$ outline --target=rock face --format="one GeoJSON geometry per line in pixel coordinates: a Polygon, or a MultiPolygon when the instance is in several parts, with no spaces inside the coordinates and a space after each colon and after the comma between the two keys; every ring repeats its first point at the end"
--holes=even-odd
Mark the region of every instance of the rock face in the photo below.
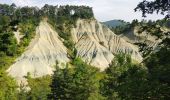
{"type": "Polygon", "coordinates": [[[152,47],[154,50],[157,46],[162,40],[157,38],[157,37],[147,33],[146,32],[138,33],[138,27],[135,27],[133,31],[131,31],[126,34],[122,34],[121,37],[127,41],[133,44],[136,43],[144,43],[148,46],[146,47],[152,47]]]}
{"type": "Polygon", "coordinates": [[[7,71],[8,71],[10,75],[19,80],[21,79],[22,80],[25,75],[26,77],[29,72],[32,78],[33,77],[40,77],[48,74],[52,74],[54,69],[53,65],[54,66],[56,62],[56,60],[62,65],[69,61],[69,60],[67,57],[67,50],[66,48],[60,40],[60,38],[58,35],[50,26],[46,21],[42,21],[36,30],[36,35],[34,39],[32,41],[29,46],[26,50],[7,71]]]}
{"type": "Polygon", "coordinates": [[[142,58],[138,51],[138,48],[131,44],[127,42],[123,39],[116,35],[108,28],[97,21],[95,20],[81,20],[79,19],[76,24],[76,27],[72,29],[71,33],[73,38],[74,43],[75,42],[78,53],[77,55],[83,58],[83,60],[90,64],[98,67],[103,70],[104,69],[107,67],[114,57],[114,54],[123,53],[131,54],[133,59],[140,62],[142,59],[142,58]]]}

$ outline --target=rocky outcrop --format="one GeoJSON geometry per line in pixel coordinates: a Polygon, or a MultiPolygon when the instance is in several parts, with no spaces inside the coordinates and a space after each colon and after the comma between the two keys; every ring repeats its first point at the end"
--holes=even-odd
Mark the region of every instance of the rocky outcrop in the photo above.
{"type": "Polygon", "coordinates": [[[57,32],[55,32],[45,20],[39,23],[41,24],[37,27],[36,31],[36,35],[34,39],[32,41],[29,46],[26,50],[7,71],[9,72],[9,74],[18,80],[23,80],[23,77],[30,73],[31,77],[40,77],[45,75],[52,74],[54,69],[53,65],[54,66],[56,62],[56,59],[59,63],[59,64],[63,65],[70,60],[67,57],[67,50],[66,48],[61,41],[59,36],[58,36],[57,32]]]}
{"type": "Polygon", "coordinates": [[[151,48],[155,49],[157,46],[162,40],[155,36],[145,32],[145,31],[141,33],[138,33],[138,29],[139,31],[138,27],[134,27],[134,30],[133,31],[129,31],[129,32],[125,34],[121,34],[120,36],[124,39],[130,43],[134,44],[135,43],[142,43],[146,44],[147,48],[153,47],[151,48]]]}
{"type": "Polygon", "coordinates": [[[95,66],[97,66],[101,69],[104,69],[109,66],[109,64],[112,60],[114,58],[114,54],[122,53],[131,54],[133,59],[140,62],[142,60],[142,56],[139,54],[138,49],[138,48],[116,35],[108,28],[97,21],[95,20],[81,20],[79,19],[76,24],[76,27],[71,30],[72,37],[74,42],[75,42],[77,50],[78,51],[77,56],[83,57],[82,58],[83,60],[95,66]]]}

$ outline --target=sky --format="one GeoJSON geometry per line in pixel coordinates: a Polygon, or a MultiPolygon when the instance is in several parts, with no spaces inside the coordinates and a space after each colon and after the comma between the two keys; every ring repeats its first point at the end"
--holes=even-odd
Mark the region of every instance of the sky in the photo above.
{"type": "Polygon", "coordinates": [[[68,5],[66,4],[73,5],[85,5],[89,6],[93,8],[94,14],[96,19],[102,22],[111,20],[115,19],[119,19],[124,20],[130,22],[134,19],[136,19],[140,20],[145,19],[150,20],[148,19],[154,20],[164,18],[162,17],[164,16],[155,14],[151,15],[148,15],[147,18],[143,18],[141,12],[134,12],[134,9],[140,1],[144,1],[142,0],[0,0],[0,3],[3,4],[9,4],[14,3],[18,6],[36,6],[41,7],[45,4],[56,5],[68,5]]]}

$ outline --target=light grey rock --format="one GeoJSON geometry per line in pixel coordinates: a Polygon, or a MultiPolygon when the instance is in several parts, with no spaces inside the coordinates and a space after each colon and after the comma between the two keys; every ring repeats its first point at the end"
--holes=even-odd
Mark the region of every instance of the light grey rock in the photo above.
{"type": "Polygon", "coordinates": [[[9,74],[18,80],[23,80],[23,77],[30,73],[31,77],[40,77],[45,75],[49,75],[53,73],[54,67],[53,67],[56,63],[56,59],[61,65],[61,63],[65,63],[64,64],[70,60],[67,57],[67,50],[66,48],[60,40],[58,35],[57,32],[54,31],[46,21],[42,21],[36,30],[36,35],[34,39],[32,41],[29,46],[26,50],[16,61],[7,71],[9,74]]]}
{"type": "Polygon", "coordinates": [[[123,53],[130,54],[132,55],[132,59],[137,61],[140,62],[141,62],[143,58],[142,57],[138,51],[138,47],[135,46],[130,43],[129,43],[120,37],[116,35],[108,28],[97,21],[95,20],[85,20],[79,19],[76,24],[76,27],[71,30],[72,37],[74,42],[75,42],[78,52],[77,56],[79,56],[83,58],[83,60],[92,65],[98,67],[102,70],[109,66],[110,63],[114,57],[114,54],[123,53]]]}

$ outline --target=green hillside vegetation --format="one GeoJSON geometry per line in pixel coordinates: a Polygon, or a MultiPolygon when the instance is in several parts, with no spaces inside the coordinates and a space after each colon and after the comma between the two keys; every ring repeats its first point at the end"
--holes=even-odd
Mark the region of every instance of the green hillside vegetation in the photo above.
{"type": "Polygon", "coordinates": [[[147,20],[149,21],[143,20],[140,22],[136,20],[133,20],[132,22],[132,26],[135,27],[139,27],[138,33],[146,32],[148,34],[152,34],[150,35],[157,36],[159,38],[163,38],[161,37],[169,34],[167,33],[165,33],[162,29],[162,28],[169,29],[170,29],[170,20],[168,19],[164,19],[155,21],[147,20]]]}
{"type": "Polygon", "coordinates": [[[127,22],[126,22],[123,20],[112,20],[108,21],[102,23],[108,26],[109,27],[110,27],[114,28],[119,26],[123,26],[129,23],[127,22]]]}
{"type": "Polygon", "coordinates": [[[94,19],[92,8],[85,6],[56,6],[46,5],[40,9],[35,7],[23,7],[19,8],[14,5],[16,4],[8,5],[4,4],[0,4],[0,100],[169,100],[170,98],[170,74],[170,44],[169,33],[162,33],[159,27],[162,26],[169,28],[169,20],[161,20],[154,22],[139,22],[135,20],[123,28],[118,28],[117,34],[123,33],[124,31],[131,30],[137,25],[141,27],[141,32],[146,31],[160,38],[164,35],[168,35],[159,45],[159,49],[150,55],[140,64],[134,64],[131,59],[129,55],[124,54],[120,54],[116,55],[112,62],[106,70],[102,72],[98,69],[94,67],[83,62],[82,59],[76,56],[77,52],[74,46],[75,46],[71,38],[70,31],[71,27],[75,26],[76,20],[80,18],[83,19],[87,19],[91,20],[94,19]],[[60,69],[57,62],[56,65],[56,69],[52,76],[46,76],[39,78],[31,78],[29,74],[25,77],[28,79],[28,84],[31,89],[30,91],[25,91],[23,86],[18,87],[16,82],[14,79],[7,75],[6,71],[12,63],[14,63],[15,59],[21,55],[29,44],[31,40],[35,35],[36,27],[43,18],[47,18],[49,23],[52,25],[59,34],[60,37],[64,39],[63,43],[67,47],[69,51],[69,55],[72,59],[64,69],[60,69]],[[13,32],[19,30],[24,36],[21,40],[20,44],[18,44],[15,38],[13,32]],[[20,87],[20,91],[16,90],[20,87]]]}
{"type": "Polygon", "coordinates": [[[123,21],[125,20],[110,20],[112,21],[107,21],[102,23],[104,24],[110,28],[115,34],[119,35],[127,32],[131,30],[131,24],[128,22],[123,21]]]}
{"type": "Polygon", "coordinates": [[[28,76],[27,75],[28,82],[29,88],[30,86],[31,91],[25,91],[24,87],[22,86],[19,88],[21,89],[19,93],[18,92],[15,98],[18,100],[47,100],[47,97],[50,92],[50,88],[49,86],[51,83],[51,76],[47,75],[48,76],[44,76],[40,78],[34,78],[34,79],[28,76]]]}
{"type": "Polygon", "coordinates": [[[16,99],[17,89],[17,85],[14,79],[7,75],[6,71],[9,67],[15,60],[18,56],[22,54],[25,48],[26,48],[33,37],[35,33],[35,30],[36,26],[39,22],[37,19],[37,17],[33,15],[29,15],[29,17],[25,17],[24,15],[28,14],[31,8],[16,8],[15,4],[10,5],[4,5],[0,4],[0,45],[0,88],[0,99],[5,100],[14,100],[16,99]],[[13,33],[13,32],[17,30],[17,28],[14,26],[18,26],[18,28],[19,28],[21,33],[25,35],[21,40],[21,43],[18,45],[13,33]],[[23,13],[21,12],[24,12],[24,14],[23,13]]]}
{"type": "Polygon", "coordinates": [[[80,100],[84,98],[84,99],[91,100],[95,100],[93,99],[99,100],[103,98],[101,94],[100,93],[100,79],[104,76],[98,71],[100,70],[96,68],[86,64],[80,58],[76,58],[70,63],[74,66],[71,68],[70,69],[67,65],[65,69],[61,69],[57,66],[56,65],[56,70],[52,78],[52,82],[50,86],[51,88],[51,94],[49,95],[49,99],[57,100],[59,99],[64,100],[62,99],[76,100],[80,100]]]}
{"type": "Polygon", "coordinates": [[[145,31],[146,32],[149,34],[156,36],[159,38],[160,38],[163,32],[161,29],[161,28],[170,29],[170,20],[168,19],[163,19],[155,21],[149,20],[148,21],[146,20],[139,21],[136,19],[134,20],[130,23],[128,23],[116,26],[115,28],[115,26],[111,27],[110,25],[110,28],[114,33],[118,35],[125,34],[129,32],[134,30],[135,27],[139,27],[138,33],[141,33],[145,31]]]}

